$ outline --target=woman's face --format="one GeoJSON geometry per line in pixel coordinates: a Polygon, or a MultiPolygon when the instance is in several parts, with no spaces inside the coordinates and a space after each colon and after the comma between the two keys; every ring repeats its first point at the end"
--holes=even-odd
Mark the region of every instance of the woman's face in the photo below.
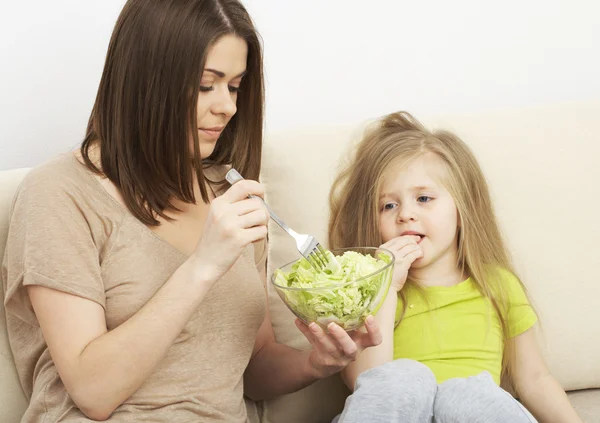
{"type": "Polygon", "coordinates": [[[200,156],[205,159],[211,155],[222,132],[237,110],[237,98],[240,85],[246,71],[248,49],[247,44],[243,39],[233,35],[225,35],[217,40],[215,44],[209,50],[202,76],[197,105],[197,116],[200,156]]]}

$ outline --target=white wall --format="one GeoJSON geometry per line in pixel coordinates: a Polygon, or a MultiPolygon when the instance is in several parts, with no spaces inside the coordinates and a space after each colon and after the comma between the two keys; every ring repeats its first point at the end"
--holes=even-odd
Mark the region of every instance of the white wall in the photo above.
{"type": "MultiPolygon", "coordinates": [[[[308,124],[355,122],[394,110],[407,109],[416,114],[467,113],[481,110],[600,98],[600,27],[597,23],[600,8],[594,0],[508,0],[501,2],[474,0],[431,0],[409,1],[387,0],[245,0],[264,39],[267,81],[267,131],[278,131],[308,124]]],[[[34,165],[78,144],[81,140],[94,99],[110,34],[124,0],[67,0],[15,2],[0,0],[0,169],[34,165]]]]}

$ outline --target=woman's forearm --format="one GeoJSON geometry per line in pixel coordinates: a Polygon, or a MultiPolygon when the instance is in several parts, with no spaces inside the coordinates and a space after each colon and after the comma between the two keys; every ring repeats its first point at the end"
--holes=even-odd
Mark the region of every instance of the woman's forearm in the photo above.
{"type": "Polygon", "coordinates": [[[319,379],[318,372],[310,364],[309,359],[310,351],[300,351],[285,345],[272,342],[267,345],[252,358],[244,375],[245,394],[253,400],[262,400],[289,393],[294,392],[307,386],[319,379]]]}

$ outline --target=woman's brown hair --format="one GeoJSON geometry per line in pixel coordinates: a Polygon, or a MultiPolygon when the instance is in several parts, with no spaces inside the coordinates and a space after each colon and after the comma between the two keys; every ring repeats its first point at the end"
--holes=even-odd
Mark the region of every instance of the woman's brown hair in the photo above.
{"type": "MultiPolygon", "coordinates": [[[[196,202],[194,192],[194,172],[198,180],[202,199],[206,204],[208,197],[203,170],[207,165],[231,165],[247,178],[258,180],[261,160],[264,94],[261,44],[258,34],[245,8],[238,0],[129,0],[119,16],[110,41],[103,73],[81,151],[85,163],[92,171],[104,175],[119,188],[127,206],[134,216],[147,225],[158,225],[157,215],[166,219],[165,210],[176,210],[172,203],[173,198],[190,203],[196,202]],[[237,112],[227,125],[210,157],[200,157],[196,111],[201,78],[208,50],[221,37],[230,34],[243,38],[248,46],[247,70],[237,100],[237,112]],[[90,157],[90,149],[99,142],[100,167],[90,157]],[[193,137],[194,149],[190,152],[189,141],[193,137]]],[[[224,181],[211,181],[221,186],[224,181]]]]}

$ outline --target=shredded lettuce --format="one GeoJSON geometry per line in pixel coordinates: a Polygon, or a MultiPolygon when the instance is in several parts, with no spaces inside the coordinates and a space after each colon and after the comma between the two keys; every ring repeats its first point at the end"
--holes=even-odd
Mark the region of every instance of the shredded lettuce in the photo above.
{"type": "Polygon", "coordinates": [[[354,251],[346,251],[342,256],[335,256],[336,260],[330,260],[329,266],[320,272],[315,269],[304,259],[297,261],[287,273],[278,268],[275,274],[275,284],[283,287],[298,288],[305,288],[296,290],[278,290],[283,299],[295,314],[307,321],[315,321],[325,326],[331,322],[335,322],[347,330],[351,330],[361,326],[368,315],[376,313],[382,300],[388,292],[391,272],[391,266],[387,270],[353,283],[348,283],[375,273],[386,266],[392,259],[388,254],[380,253],[377,258],[370,255],[364,255],[354,251]]]}

